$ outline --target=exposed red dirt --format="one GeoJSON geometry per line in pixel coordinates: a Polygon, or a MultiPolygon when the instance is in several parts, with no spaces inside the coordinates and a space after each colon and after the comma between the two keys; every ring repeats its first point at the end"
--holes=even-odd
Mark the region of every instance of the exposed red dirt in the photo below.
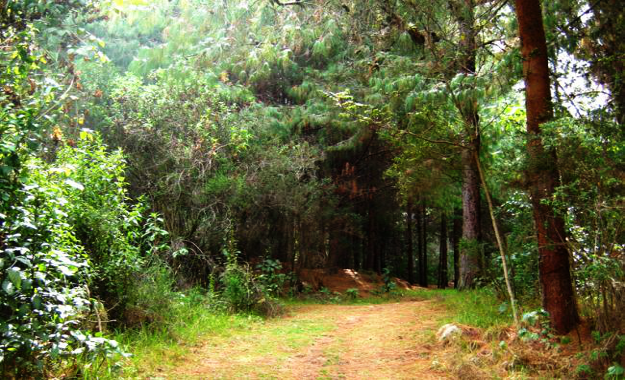
{"type": "MultiPolygon", "coordinates": [[[[315,291],[325,288],[333,292],[345,293],[349,289],[357,289],[360,296],[367,296],[379,289],[385,284],[381,276],[376,274],[366,274],[360,273],[351,269],[335,269],[333,272],[326,269],[302,269],[298,271],[298,277],[304,286],[308,286],[315,291]]],[[[396,284],[398,289],[406,290],[415,288],[406,281],[398,278],[393,278],[396,284]]]]}

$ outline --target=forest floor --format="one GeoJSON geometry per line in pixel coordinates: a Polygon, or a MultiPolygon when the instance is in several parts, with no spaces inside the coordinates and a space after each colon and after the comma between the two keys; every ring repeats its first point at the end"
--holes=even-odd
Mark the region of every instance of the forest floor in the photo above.
{"type": "MultiPolygon", "coordinates": [[[[453,290],[432,290],[422,289],[405,293],[401,298],[371,297],[338,304],[316,299],[288,300],[285,313],[272,319],[241,315],[205,314],[187,327],[191,335],[171,333],[148,339],[144,347],[135,345],[132,358],[125,367],[122,377],[144,379],[446,379],[480,379],[491,378],[526,379],[599,378],[581,351],[591,348],[589,331],[582,331],[583,343],[577,340],[577,332],[564,337],[521,339],[508,320],[497,313],[498,303],[483,291],[457,292],[453,290]],[[448,322],[454,322],[462,331],[461,335],[447,343],[437,340],[437,331],[448,322]]],[[[538,334],[538,328],[526,326],[532,334],[538,334]]]]}
{"type": "Polygon", "coordinates": [[[435,333],[447,311],[443,306],[431,300],[405,300],[400,302],[365,305],[342,305],[320,304],[291,306],[285,317],[270,319],[228,336],[209,337],[190,351],[174,368],[165,369],[157,376],[167,378],[225,378],[336,379],[438,379],[451,377],[433,365],[436,343],[435,333]]]}
{"type": "Polygon", "coordinates": [[[344,271],[319,279],[315,272],[305,274],[309,282],[324,286],[325,292],[307,294],[305,299],[287,300],[284,314],[271,318],[264,318],[241,314],[228,315],[210,312],[198,306],[199,314],[191,318],[181,313],[176,329],[169,326],[160,334],[135,336],[128,339],[133,357],[126,364],[122,377],[146,379],[470,379],[499,378],[513,379],[546,378],[592,378],[595,373],[582,351],[590,348],[590,331],[584,328],[566,337],[542,336],[540,324],[523,327],[528,338],[521,338],[506,314],[501,312],[502,302],[486,290],[461,292],[408,287],[398,281],[396,295],[379,294],[380,279],[344,271]],[[462,330],[461,335],[448,342],[439,342],[436,331],[450,321],[462,330]],[[355,288],[366,298],[350,299],[340,293],[355,288]]]}

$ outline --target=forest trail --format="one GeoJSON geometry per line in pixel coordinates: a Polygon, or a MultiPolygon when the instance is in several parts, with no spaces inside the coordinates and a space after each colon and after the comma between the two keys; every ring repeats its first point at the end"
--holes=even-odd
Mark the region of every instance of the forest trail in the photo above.
{"type": "Polygon", "coordinates": [[[431,368],[436,344],[434,335],[444,316],[448,313],[443,306],[433,301],[406,300],[401,302],[369,305],[335,305],[317,304],[290,307],[287,316],[268,320],[227,336],[208,337],[179,362],[176,368],[159,374],[161,378],[211,379],[258,378],[303,379],[433,379],[449,378],[447,374],[431,368]]]}

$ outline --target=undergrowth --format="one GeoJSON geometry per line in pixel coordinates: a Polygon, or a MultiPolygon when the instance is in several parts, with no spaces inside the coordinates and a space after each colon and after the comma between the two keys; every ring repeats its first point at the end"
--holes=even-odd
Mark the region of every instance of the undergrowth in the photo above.
{"type": "Polygon", "coordinates": [[[119,366],[111,362],[106,369],[96,374],[91,374],[92,377],[116,379],[121,375],[125,377],[140,377],[143,371],[167,367],[172,367],[183,357],[189,353],[191,348],[209,335],[226,335],[231,334],[238,330],[249,328],[251,324],[260,323],[263,318],[249,314],[230,314],[216,310],[210,306],[211,297],[201,291],[193,290],[187,294],[177,293],[176,300],[156,325],[146,325],[137,329],[115,332],[114,337],[132,356],[122,361],[119,366]]]}

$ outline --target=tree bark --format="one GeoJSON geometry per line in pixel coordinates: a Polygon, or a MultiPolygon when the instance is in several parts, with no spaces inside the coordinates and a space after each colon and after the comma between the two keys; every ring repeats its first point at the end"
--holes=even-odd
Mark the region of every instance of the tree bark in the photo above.
{"type": "Polygon", "coordinates": [[[420,286],[424,287],[428,287],[428,281],[427,274],[428,270],[427,259],[427,229],[426,210],[425,201],[422,201],[419,208],[417,219],[418,219],[419,249],[419,282],[420,286]]]}
{"type": "Polygon", "coordinates": [[[336,218],[330,222],[329,239],[329,248],[327,260],[326,264],[326,268],[342,268],[342,259],[345,259],[340,256],[346,253],[340,248],[342,248],[340,243],[342,227],[342,221],[338,218],[336,218]]]}
{"type": "Polygon", "coordinates": [[[482,275],[482,251],[480,246],[481,238],[481,228],[480,207],[481,209],[479,178],[473,159],[474,149],[462,151],[462,158],[464,162],[464,177],[462,189],[463,206],[462,231],[462,237],[463,243],[460,248],[459,277],[459,289],[473,288],[476,284],[476,280],[482,275]]]}
{"type": "Polygon", "coordinates": [[[515,0],[516,12],[519,28],[525,85],[528,141],[527,146],[529,159],[528,176],[529,188],[537,236],[540,261],[539,268],[543,307],[549,313],[552,326],[557,333],[565,334],[575,327],[579,321],[571,279],[568,250],[566,245],[563,219],[557,215],[548,201],[552,198],[555,189],[559,184],[559,174],[555,150],[544,148],[541,137],[541,124],[552,119],[552,111],[546,40],[539,0],[515,0]]]}
{"type": "Polygon", "coordinates": [[[454,212],[452,239],[454,262],[454,288],[458,290],[459,284],[460,275],[459,266],[459,261],[460,253],[459,244],[462,233],[462,210],[456,209],[454,212]]]}
{"type": "MultiPolygon", "coordinates": [[[[473,158],[481,150],[478,109],[476,99],[463,99],[456,102],[457,107],[463,118],[465,127],[465,147],[462,152],[463,172],[462,197],[463,203],[463,226],[462,231],[464,243],[461,248],[460,257],[460,274],[459,289],[471,288],[476,285],[476,281],[481,275],[483,270],[480,243],[481,239],[480,202],[480,182],[477,167],[473,158]]],[[[476,34],[474,22],[474,9],[475,5],[473,0],[464,0],[455,5],[455,12],[459,23],[461,35],[460,48],[461,57],[459,71],[468,76],[475,74],[476,66],[476,34]]]]}
{"type": "Polygon", "coordinates": [[[408,262],[407,269],[408,273],[407,276],[407,280],[410,284],[414,284],[414,264],[413,247],[412,226],[413,220],[412,222],[413,209],[412,201],[410,198],[407,202],[406,211],[406,240],[407,258],[408,262]]]}
{"type": "Polygon", "coordinates": [[[439,275],[438,288],[443,289],[447,287],[448,278],[447,273],[447,248],[447,219],[445,211],[442,211],[441,214],[440,237],[439,254],[439,275]]]}
{"type": "Polygon", "coordinates": [[[375,233],[374,228],[374,224],[372,212],[372,201],[368,199],[368,207],[367,218],[368,216],[367,224],[367,250],[366,265],[366,269],[371,270],[375,270],[375,242],[374,235],[375,233]]]}

